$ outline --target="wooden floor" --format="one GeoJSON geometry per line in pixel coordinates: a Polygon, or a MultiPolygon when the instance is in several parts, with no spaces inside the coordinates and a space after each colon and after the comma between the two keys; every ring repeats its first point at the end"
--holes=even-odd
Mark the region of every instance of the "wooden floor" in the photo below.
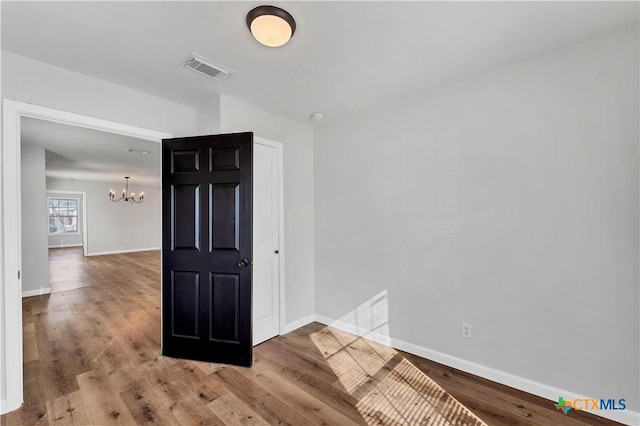
{"type": "Polygon", "coordinates": [[[567,416],[554,409],[552,402],[350,335],[317,323],[312,324],[259,345],[254,350],[254,365],[251,369],[168,358],[160,355],[160,252],[147,252],[84,258],[80,249],[55,249],[50,251],[51,295],[23,299],[25,403],[22,408],[1,417],[1,425],[17,424],[40,425],[54,424],[101,425],[113,424],[256,425],[261,424],[332,425],[424,424],[433,425],[610,425],[615,423],[571,410],[567,416]]]}

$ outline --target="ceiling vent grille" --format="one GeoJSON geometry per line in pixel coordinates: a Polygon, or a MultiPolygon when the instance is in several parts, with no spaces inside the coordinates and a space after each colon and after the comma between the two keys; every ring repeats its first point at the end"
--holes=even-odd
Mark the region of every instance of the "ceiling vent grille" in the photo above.
{"type": "Polygon", "coordinates": [[[200,56],[195,54],[192,54],[186,59],[185,64],[186,68],[188,68],[203,74],[216,80],[219,81],[225,80],[232,72],[212,62],[205,59],[200,56]]]}

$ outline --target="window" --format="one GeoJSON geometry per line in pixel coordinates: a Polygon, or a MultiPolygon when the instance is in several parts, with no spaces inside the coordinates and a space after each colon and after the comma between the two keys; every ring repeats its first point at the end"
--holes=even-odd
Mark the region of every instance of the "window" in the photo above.
{"type": "Polygon", "coordinates": [[[78,208],[79,200],[77,199],[59,198],[48,198],[49,235],[62,234],[71,234],[78,233],[78,208]]]}

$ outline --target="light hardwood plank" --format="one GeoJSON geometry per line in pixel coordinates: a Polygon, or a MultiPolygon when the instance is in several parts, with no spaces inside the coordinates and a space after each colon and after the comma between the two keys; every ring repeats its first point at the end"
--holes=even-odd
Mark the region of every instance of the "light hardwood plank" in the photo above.
{"type": "Polygon", "coordinates": [[[127,425],[136,424],[129,410],[111,384],[106,373],[102,369],[98,368],[82,374],[77,377],[77,379],[87,411],[91,414],[91,422],[95,424],[106,424],[127,425]]]}
{"type": "Polygon", "coordinates": [[[235,426],[250,426],[266,425],[270,424],[257,414],[250,408],[232,394],[226,394],[207,404],[207,407],[217,415],[226,425],[235,426]]]}

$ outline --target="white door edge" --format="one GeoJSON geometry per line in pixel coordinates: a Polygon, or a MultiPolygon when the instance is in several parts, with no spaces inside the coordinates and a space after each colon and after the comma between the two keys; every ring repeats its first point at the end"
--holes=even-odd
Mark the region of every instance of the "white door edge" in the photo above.
{"type": "Polygon", "coordinates": [[[271,147],[277,149],[278,155],[278,208],[279,212],[278,225],[279,230],[278,235],[278,248],[279,252],[278,257],[279,281],[278,285],[279,293],[279,320],[278,335],[280,335],[285,328],[286,313],[285,296],[285,259],[284,230],[284,170],[283,166],[284,158],[284,147],[283,143],[267,139],[259,136],[254,136],[254,144],[259,144],[271,147]]]}

